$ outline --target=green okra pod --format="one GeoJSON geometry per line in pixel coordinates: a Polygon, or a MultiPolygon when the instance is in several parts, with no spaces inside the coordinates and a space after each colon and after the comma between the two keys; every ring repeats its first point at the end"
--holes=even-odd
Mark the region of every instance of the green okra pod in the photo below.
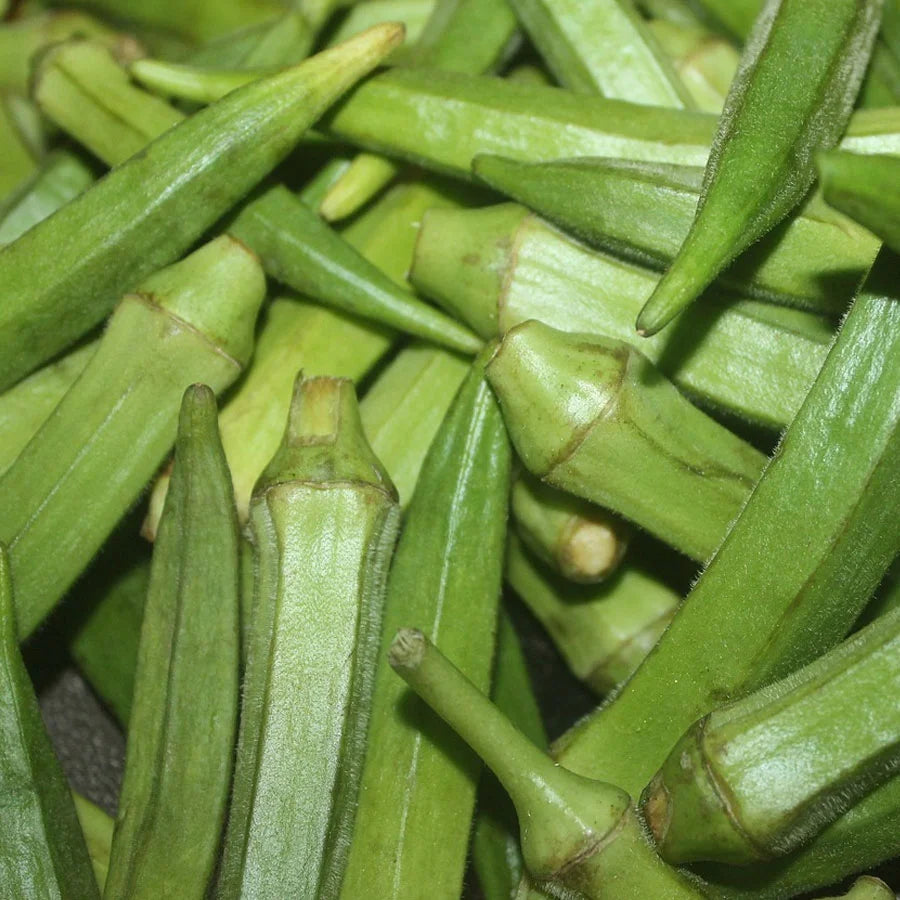
{"type": "Polygon", "coordinates": [[[217,897],[334,897],[339,894],[347,861],[364,756],[388,565],[398,528],[399,511],[393,486],[362,434],[352,383],[345,379],[299,377],[283,443],[256,486],[250,514],[256,573],[233,792],[217,891],[217,897]]]}
{"type": "Polygon", "coordinates": [[[604,580],[616,570],[627,548],[630,535],[628,526],[605,510],[576,496],[556,490],[524,471],[514,480],[511,495],[511,510],[520,538],[535,554],[570,580],[583,583],[592,583],[604,580]]]}
{"type": "Polygon", "coordinates": [[[831,205],[862,224],[880,238],[896,252],[900,253],[900,159],[882,155],[864,156],[837,151],[820,155],[818,165],[824,198],[831,205]]]}
{"type": "Polygon", "coordinates": [[[561,85],[579,93],[594,94],[662,107],[695,108],[692,98],[678,77],[647,24],[630,0],[512,0],[512,5],[548,66],[561,85]]]}
{"type": "Polygon", "coordinates": [[[626,565],[608,582],[598,586],[575,585],[564,580],[533,558],[517,540],[511,540],[507,550],[506,577],[509,584],[545,628],[573,674],[601,695],[607,694],[630,677],[656,643],[671,620],[680,601],[680,595],[636,566],[626,565]]]}
{"type": "Polygon", "coordinates": [[[514,446],[527,469],[547,483],[622,514],[700,563],[710,559],[749,495],[764,466],[765,456],[694,406],[637,351],[625,343],[595,336],[563,333],[532,319],[508,331],[487,368],[487,377],[498,396],[514,446]]]}
{"type": "Polygon", "coordinates": [[[804,844],[872,790],[896,774],[900,764],[900,715],[895,704],[878,702],[900,685],[900,611],[893,611],[800,671],[736,702],[717,709],[693,725],[676,744],[642,796],[643,811],[663,857],[674,864],[705,859],[744,865],[785,855],[804,844]]]}
{"type": "Polygon", "coordinates": [[[577,896],[597,900],[620,897],[651,897],[668,900],[703,896],[682,875],[662,862],[649,845],[627,794],[611,784],[586,779],[557,765],[522,734],[420,631],[406,628],[399,631],[390,647],[390,665],[484,760],[500,780],[515,805],[521,829],[523,858],[532,878],[556,896],[577,896]]]}
{"type": "MultiPolygon", "coordinates": [[[[468,674],[486,689],[490,681],[506,528],[510,462],[509,444],[498,405],[483,377],[481,360],[474,362],[423,463],[390,576],[385,616],[385,636],[391,635],[399,622],[413,620],[425,624],[448,651],[457,655],[468,674]]],[[[342,897],[414,898],[421,896],[424,878],[432,898],[456,898],[460,894],[479,771],[478,763],[420,704],[407,702],[402,685],[391,672],[382,651],[376,671],[369,750],[363,771],[359,808],[342,897]]]]}
{"type": "Polygon", "coordinates": [[[830,900],[875,900],[895,900],[896,894],[887,884],[880,879],[870,876],[863,876],[855,881],[850,890],[840,897],[830,898],[830,900]]]}
{"type": "Polygon", "coordinates": [[[0,481],[0,534],[9,546],[11,563],[17,583],[18,623],[22,638],[31,633],[84,568],[143,488],[171,446],[176,427],[178,403],[186,385],[203,380],[219,392],[236,379],[251,353],[256,315],[265,293],[264,275],[257,261],[244,246],[226,236],[205,245],[186,259],[146,279],[135,294],[126,295],[112,317],[98,347],[84,371],[0,481]]]}
{"type": "Polygon", "coordinates": [[[173,474],[154,550],[152,568],[142,624],[124,774],[104,896],[113,899],[172,896],[203,898],[216,863],[230,785],[238,706],[239,619],[238,527],[230,477],[219,437],[215,393],[203,384],[188,387],[181,404],[173,474]]]}
{"type": "Polygon", "coordinates": [[[20,190],[23,184],[33,177],[38,165],[39,150],[30,143],[28,135],[23,132],[15,107],[20,99],[0,89],[0,150],[4,161],[0,173],[0,203],[7,204],[9,198],[20,190]]]}
{"type": "MultiPolygon", "coordinates": [[[[673,260],[690,228],[700,194],[703,172],[698,168],[587,158],[532,164],[495,156],[478,156],[473,163],[473,171],[487,183],[595,247],[661,271],[673,260]]],[[[843,314],[875,258],[879,244],[866,230],[831,210],[816,196],[804,203],[796,214],[763,238],[720,275],[717,283],[744,295],[777,302],[828,315],[843,314]]],[[[879,159],[866,156],[861,161],[879,159]]]]}
{"type": "Polygon", "coordinates": [[[4,349],[0,385],[8,386],[102,319],[117,296],[151,272],[176,258],[290,151],[301,135],[330,102],[383,57],[402,37],[402,28],[384,26],[276,75],[249,86],[178,125],[63,208],[0,251],[0,277],[6,286],[6,299],[0,319],[0,349],[4,349]],[[35,258],[49,261],[36,271],[32,263],[35,258]]]}
{"type": "Polygon", "coordinates": [[[11,567],[5,548],[0,546],[0,733],[4,753],[0,765],[0,787],[4,809],[0,821],[0,890],[9,898],[54,897],[75,900],[100,900],[97,886],[71,794],[44,727],[36,697],[18,647],[11,567]]]}
{"type": "Polygon", "coordinates": [[[773,429],[790,422],[824,361],[833,334],[817,317],[795,310],[730,298],[717,307],[710,303],[696,304],[671,333],[640,341],[633,331],[633,318],[657,281],[656,274],[611,257],[590,251],[518,205],[506,204],[481,210],[438,210],[427,213],[420,229],[411,277],[415,285],[486,338],[501,334],[529,319],[538,319],[557,328],[601,334],[634,344],[682,389],[707,406],[728,411],[773,429]]]}
{"type": "Polygon", "coordinates": [[[691,0],[692,4],[698,8],[709,20],[725,30],[733,37],[743,41],[748,37],[764,5],[764,0],[691,0]]]}
{"type": "MultiPolygon", "coordinates": [[[[895,511],[900,500],[896,473],[900,458],[900,346],[900,310],[893,293],[895,259],[884,251],[848,316],[818,378],[734,525],[651,655],[603,711],[588,717],[562,740],[556,752],[562,763],[584,774],[603,775],[637,794],[660,766],[667,751],[690,724],[716,707],[796,670],[839,642],[847,633],[899,549],[895,511]]],[[[813,881],[800,887],[798,892],[831,882],[813,881]]]]}
{"type": "Polygon", "coordinates": [[[696,215],[680,251],[637,318],[637,330],[644,335],[654,334],[700,295],[729,262],[778,224],[801,200],[815,179],[815,152],[835,146],[844,131],[869,59],[879,22],[882,0],[768,0],[755,24],[725,104],[707,166],[696,215]]]}
{"type": "Polygon", "coordinates": [[[111,845],[114,827],[114,821],[108,814],[74,790],[72,797],[97,884],[102,895],[108,871],[111,845]]]}
{"type": "Polygon", "coordinates": [[[329,45],[337,44],[377,24],[385,22],[402,22],[406,29],[406,42],[403,48],[399,48],[391,58],[392,62],[402,61],[407,58],[411,48],[419,39],[434,10],[437,0],[368,0],[368,2],[355,4],[349,8],[329,39],[329,45]]]}

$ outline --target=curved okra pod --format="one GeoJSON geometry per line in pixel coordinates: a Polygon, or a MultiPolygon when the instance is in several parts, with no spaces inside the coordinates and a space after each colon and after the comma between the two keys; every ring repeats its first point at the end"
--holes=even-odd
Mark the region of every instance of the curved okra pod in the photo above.
{"type": "Polygon", "coordinates": [[[819,172],[824,198],[829,204],[861,223],[879,237],[896,252],[900,254],[900,159],[882,155],[864,156],[838,151],[820,155],[818,162],[819,172]]]}
{"type": "Polygon", "coordinates": [[[500,780],[515,805],[520,824],[523,858],[531,876],[537,883],[592,900],[621,897],[653,897],[662,900],[677,900],[703,896],[680,873],[664,864],[649,845],[627,794],[612,785],[583,778],[555,764],[545,753],[536,747],[418,630],[401,629],[390,646],[390,665],[482,758],[500,780]]]}
{"type": "Polygon", "coordinates": [[[5,286],[5,301],[0,318],[0,386],[8,386],[102,319],[117,296],[156,269],[176,258],[290,152],[304,131],[339,94],[376,64],[402,37],[402,28],[383,26],[287,70],[252,84],[176,126],[69,204],[0,251],[0,278],[5,286]],[[37,258],[49,261],[35,272],[33,260],[37,258]]]}
{"type": "Polygon", "coordinates": [[[696,298],[733,259],[776,225],[799,203],[815,179],[815,152],[835,145],[844,131],[869,59],[880,17],[881,0],[767,0],[750,36],[727,99],[706,170],[696,217],[677,256],[637,318],[637,330],[643,335],[653,335],[696,298]]]}
{"type": "MultiPolygon", "coordinates": [[[[700,194],[703,173],[699,168],[587,158],[531,164],[496,156],[478,156],[473,162],[473,171],[489,185],[525,205],[591,245],[660,271],[672,261],[690,228],[700,194]]],[[[879,243],[863,228],[828,208],[818,196],[804,202],[796,214],[763,238],[722,273],[716,283],[743,294],[829,315],[843,314],[877,254],[879,243]]],[[[860,160],[875,160],[883,158],[867,156],[860,160]]]]}
{"type": "Polygon", "coordinates": [[[578,497],[553,489],[525,471],[514,480],[511,495],[511,512],[515,519],[518,534],[531,551],[570,580],[582,583],[594,583],[605,579],[615,572],[628,546],[631,531],[626,524],[603,509],[578,497]]]}
{"type": "Polygon", "coordinates": [[[364,757],[388,566],[398,527],[399,511],[393,486],[363,436],[351,382],[340,378],[299,378],[284,440],[255,490],[250,512],[256,574],[234,784],[217,897],[337,897],[346,867],[364,757]]]}
{"type": "Polygon", "coordinates": [[[418,238],[411,277],[415,285],[485,337],[494,337],[531,318],[561,329],[602,334],[635,345],[677,385],[706,406],[723,409],[774,429],[790,423],[824,360],[833,336],[818,317],[802,312],[749,301],[696,304],[673,331],[642,341],[633,332],[633,318],[659,279],[655,273],[589,250],[514,203],[478,210],[434,210],[424,217],[418,238]]]}
{"type": "MultiPolygon", "coordinates": [[[[385,636],[391,635],[401,621],[416,620],[433,630],[440,644],[456,655],[469,675],[485,688],[490,682],[506,529],[510,460],[510,448],[498,405],[483,377],[481,359],[474,362],[424,461],[391,570],[385,614],[385,636]]],[[[363,771],[359,807],[342,898],[352,900],[362,897],[418,898],[427,880],[430,897],[451,899],[460,895],[479,772],[477,761],[418,703],[408,703],[403,687],[390,670],[382,650],[376,667],[369,750],[363,771]]]]}
{"type": "Polygon", "coordinates": [[[236,379],[251,353],[256,315],[265,293],[264,275],[255,258],[235,240],[222,236],[185,259],[143,281],[137,293],[125,296],[110,321],[96,352],[74,385],[0,480],[0,537],[9,544],[11,564],[17,581],[18,623],[22,638],[31,633],[84,568],[137,497],[171,446],[176,430],[178,403],[187,385],[202,380],[219,392],[236,379]]]}
{"type": "Polygon", "coordinates": [[[173,472],[154,552],[139,646],[124,775],[104,897],[111,899],[171,896],[203,899],[216,862],[229,792],[237,721],[239,652],[238,528],[231,481],[218,433],[216,398],[205,384],[188,387],[181,404],[173,472]]]}
{"type": "Polygon", "coordinates": [[[566,334],[531,319],[508,332],[487,367],[487,377],[498,396],[510,436],[525,466],[543,481],[619,513],[696,560],[704,563],[715,552],[765,466],[765,456],[695,407],[637,351],[622,342],[589,335],[566,334]]]}
{"type": "Polygon", "coordinates": [[[601,695],[607,694],[633,674],[657,641],[673,617],[681,599],[677,593],[646,573],[627,564],[606,584],[590,587],[570,584],[532,558],[517,540],[512,539],[508,545],[505,575],[508,583],[545,628],[573,674],[601,695]]]}
{"type": "Polygon", "coordinates": [[[0,794],[3,798],[3,814],[0,818],[0,891],[9,898],[57,897],[63,900],[100,900],[97,886],[71,794],[44,727],[34,690],[19,652],[10,565],[5,548],[0,545],[0,742],[4,750],[0,769],[0,794]]]}
{"type": "Polygon", "coordinates": [[[711,860],[745,865],[785,855],[804,844],[872,790],[896,774],[900,766],[900,711],[895,704],[878,703],[880,697],[892,695],[900,685],[900,610],[881,617],[850,640],[785,679],[715,711],[694,724],[677,743],[644,792],[641,804],[662,856],[672,864],[711,860]]]}

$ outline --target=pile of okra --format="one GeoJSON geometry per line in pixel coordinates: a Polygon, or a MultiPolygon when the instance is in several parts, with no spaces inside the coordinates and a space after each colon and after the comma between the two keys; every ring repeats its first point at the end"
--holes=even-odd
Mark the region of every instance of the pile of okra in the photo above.
{"type": "Polygon", "coordinates": [[[12,900],[454,900],[893,899],[900,845],[900,120],[900,0],[89,0],[0,0],[0,897],[12,900]],[[34,640],[49,633],[126,735],[124,773],[115,818],[72,789],[45,728],[33,681],[34,640]],[[551,743],[534,692],[541,669],[521,638],[522,622],[543,630],[569,680],[538,692],[563,709],[579,679],[595,697],[594,708],[551,743]]]}

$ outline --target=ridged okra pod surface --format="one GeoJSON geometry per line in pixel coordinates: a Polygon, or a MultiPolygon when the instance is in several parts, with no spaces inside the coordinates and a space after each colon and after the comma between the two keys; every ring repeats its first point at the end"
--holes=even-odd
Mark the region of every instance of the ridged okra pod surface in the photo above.
{"type": "Polygon", "coordinates": [[[258,483],[251,503],[250,524],[255,557],[255,578],[234,784],[217,893],[220,898],[338,897],[349,850],[365,749],[388,568],[398,528],[399,509],[394,488],[363,436],[351,381],[323,377],[298,379],[283,443],[258,483]]]}

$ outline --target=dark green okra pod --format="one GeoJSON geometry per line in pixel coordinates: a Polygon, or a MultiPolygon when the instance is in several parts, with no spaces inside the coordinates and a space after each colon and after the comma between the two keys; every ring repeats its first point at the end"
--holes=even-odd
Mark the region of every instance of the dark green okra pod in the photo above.
{"type": "Polygon", "coordinates": [[[594,900],[640,897],[677,900],[703,896],[685,878],[661,861],[648,842],[627,794],[612,785],[583,778],[557,765],[523,735],[487,699],[419,630],[401,629],[390,646],[390,666],[485,760],[511,796],[519,818],[523,858],[532,878],[558,896],[576,895],[594,900]]]}
{"type": "Polygon", "coordinates": [[[0,890],[9,898],[60,898],[64,900],[99,900],[99,894],[72,797],[44,727],[34,690],[19,652],[10,562],[4,547],[0,546],[0,745],[3,749],[0,765],[0,794],[3,798],[3,813],[0,817],[0,890]]]}
{"type": "MultiPolygon", "coordinates": [[[[400,622],[412,620],[425,624],[478,684],[486,688],[490,682],[506,528],[510,461],[510,448],[498,405],[484,379],[481,360],[475,361],[428,452],[419,477],[391,571],[385,617],[385,637],[391,635],[400,622]]],[[[477,763],[421,704],[408,702],[402,685],[391,672],[382,651],[376,671],[369,750],[363,772],[359,808],[342,897],[346,900],[372,896],[391,900],[421,897],[425,882],[429,897],[451,900],[460,894],[479,771],[477,763]]]]}
{"type": "Polygon", "coordinates": [[[124,776],[104,897],[129,899],[167,897],[204,898],[216,862],[230,788],[238,702],[239,633],[238,528],[231,481],[218,433],[216,396],[206,385],[193,385],[183,394],[175,450],[175,465],[157,538],[141,632],[124,776]]]}
{"type": "Polygon", "coordinates": [[[624,343],[595,336],[563,333],[533,320],[508,331],[487,368],[487,376],[499,398],[511,438],[525,466],[542,480],[621,514],[701,563],[710,558],[748,497],[765,464],[765,456],[692,405],[636,350],[624,343]]]}
{"type": "Polygon", "coordinates": [[[835,145],[844,131],[865,71],[878,26],[882,0],[767,0],[750,36],[729,93],[707,166],[696,216],[677,256],[637,319],[640,334],[653,335],[700,295],[728,263],[778,223],[799,203],[815,179],[815,152],[835,145]]]}
{"type": "Polygon", "coordinates": [[[233,792],[217,894],[222,899],[241,897],[338,897],[347,862],[366,741],[388,566],[398,528],[399,512],[394,489],[362,433],[352,383],[340,378],[299,378],[283,442],[255,489],[250,516],[256,571],[233,792]]]}
{"type": "Polygon", "coordinates": [[[883,703],[881,698],[893,696],[900,685],[900,611],[895,610],[872,624],[844,644],[788,677],[732,704],[715,710],[691,727],[677,743],[643,794],[643,810],[664,858],[676,864],[705,859],[743,865],[782,856],[803,845],[873,789],[895,775],[900,767],[900,711],[895,703],[883,703]]]}
{"type": "Polygon", "coordinates": [[[824,198],[831,205],[861,223],[879,237],[896,252],[900,254],[900,158],[881,155],[864,156],[838,151],[820,155],[818,165],[824,198]]]}
{"type": "Polygon", "coordinates": [[[29,635],[84,568],[143,488],[171,446],[176,430],[178,404],[187,385],[201,380],[220,392],[236,379],[251,353],[256,316],[266,285],[258,262],[243,245],[226,236],[209,243],[184,260],[146,279],[135,294],[126,295],[111,318],[99,346],[84,371],[0,481],[0,536],[8,543],[17,589],[19,635],[29,635]]]}

